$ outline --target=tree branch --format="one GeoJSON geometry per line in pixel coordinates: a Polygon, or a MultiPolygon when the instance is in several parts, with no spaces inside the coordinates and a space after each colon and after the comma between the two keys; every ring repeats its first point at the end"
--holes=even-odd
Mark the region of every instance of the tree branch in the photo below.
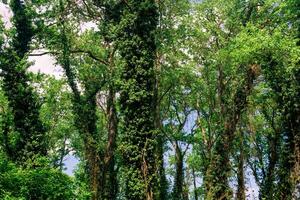
{"type": "MultiPolygon", "coordinates": [[[[88,50],[76,49],[77,50],[72,50],[70,51],[71,55],[72,53],[74,54],[81,53],[86,54],[91,58],[101,63],[101,64],[108,65],[110,64],[108,62],[104,60],[99,58],[92,53],[92,52],[88,50]]],[[[29,56],[34,57],[46,55],[50,54],[53,55],[59,55],[59,53],[58,52],[50,51],[49,52],[33,53],[29,54],[29,56]]]]}

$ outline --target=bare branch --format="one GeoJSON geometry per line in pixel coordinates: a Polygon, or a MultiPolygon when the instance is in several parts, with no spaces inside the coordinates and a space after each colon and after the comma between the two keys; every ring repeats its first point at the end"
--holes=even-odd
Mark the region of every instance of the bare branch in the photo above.
{"type": "MultiPolygon", "coordinates": [[[[76,50],[72,50],[69,52],[75,54],[80,53],[87,54],[89,57],[101,63],[101,64],[108,65],[110,64],[108,62],[104,60],[99,58],[92,53],[91,51],[87,50],[78,49],[76,50]]],[[[55,55],[59,55],[59,53],[58,52],[50,51],[49,52],[33,53],[29,54],[29,56],[33,57],[38,56],[49,55],[47,54],[55,55]]]]}
{"type": "Polygon", "coordinates": [[[105,65],[109,65],[109,64],[108,62],[104,60],[99,58],[92,53],[92,52],[88,50],[84,50],[78,49],[77,50],[73,50],[69,52],[71,53],[75,53],[74,54],[78,53],[82,53],[86,54],[91,58],[105,65]]]}
{"type": "Polygon", "coordinates": [[[29,56],[33,57],[37,56],[35,57],[40,56],[51,54],[54,55],[58,55],[58,52],[42,52],[40,53],[33,53],[29,54],[29,56]]]}

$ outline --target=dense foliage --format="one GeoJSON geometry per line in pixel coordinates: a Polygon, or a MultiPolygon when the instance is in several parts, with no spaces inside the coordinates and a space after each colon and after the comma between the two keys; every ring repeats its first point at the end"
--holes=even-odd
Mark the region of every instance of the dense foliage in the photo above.
{"type": "Polygon", "coordinates": [[[146,0],[25,0],[2,0],[0,6],[0,199],[59,200],[77,199],[108,200],[126,199],[131,200],[189,200],[266,199],[291,200],[300,198],[300,2],[296,0],[146,0]],[[71,174],[68,169],[75,162],[76,166],[71,174]],[[58,68],[59,72],[43,73],[58,68]]]}

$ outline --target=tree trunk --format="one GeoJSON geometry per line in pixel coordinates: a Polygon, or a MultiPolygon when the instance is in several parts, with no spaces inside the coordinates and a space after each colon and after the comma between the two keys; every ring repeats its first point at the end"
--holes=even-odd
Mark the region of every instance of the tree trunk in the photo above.
{"type": "Polygon", "coordinates": [[[173,199],[176,200],[182,200],[183,198],[183,189],[184,179],[183,162],[183,155],[181,150],[179,146],[177,140],[175,143],[174,141],[175,151],[175,173],[173,191],[173,199]]]}
{"type": "Polygon", "coordinates": [[[238,158],[238,171],[237,175],[238,185],[237,195],[236,196],[237,200],[244,200],[246,199],[245,192],[245,188],[244,171],[244,138],[244,134],[242,130],[240,132],[240,137],[239,146],[240,152],[238,158]]]}
{"type": "Polygon", "coordinates": [[[269,150],[268,161],[269,159],[266,175],[262,183],[262,185],[260,191],[260,198],[264,199],[271,198],[275,198],[274,194],[275,194],[274,188],[275,186],[274,182],[275,180],[275,167],[278,162],[278,149],[280,136],[281,130],[278,130],[275,126],[275,125],[272,118],[271,124],[272,128],[273,126],[274,136],[269,136],[268,141],[269,139],[269,150]]]}
{"type": "Polygon", "coordinates": [[[226,108],[227,112],[226,119],[224,124],[224,128],[219,134],[219,138],[216,142],[216,146],[214,154],[205,178],[206,182],[207,192],[207,199],[211,199],[226,200],[231,198],[232,194],[231,190],[228,183],[228,179],[230,172],[231,168],[230,163],[230,157],[231,149],[233,142],[235,134],[237,124],[243,111],[246,107],[248,97],[253,87],[253,83],[259,73],[259,66],[255,65],[251,65],[247,70],[245,79],[237,90],[234,99],[234,108],[230,110],[226,108]]]}
{"type": "Polygon", "coordinates": [[[85,143],[85,151],[86,167],[88,175],[89,184],[91,193],[92,193],[91,199],[94,200],[98,200],[102,199],[102,192],[101,194],[102,189],[102,185],[100,183],[101,177],[100,162],[101,164],[100,158],[98,152],[96,152],[96,148],[97,149],[94,141],[90,138],[91,139],[87,139],[85,143]],[[87,141],[90,140],[89,142],[87,141]]]}
{"type": "MultiPolygon", "coordinates": [[[[278,105],[281,111],[283,133],[282,137],[283,143],[279,160],[280,160],[278,174],[279,177],[278,186],[276,193],[277,198],[282,199],[291,199],[296,185],[300,183],[300,169],[300,130],[300,116],[299,99],[300,91],[299,87],[300,83],[300,67],[294,69],[294,75],[295,79],[287,79],[283,75],[282,69],[280,63],[277,63],[270,55],[269,59],[269,65],[265,66],[265,76],[274,92],[278,95],[276,99],[278,105]],[[284,84],[287,88],[291,88],[295,87],[295,91],[291,94],[286,95],[283,86],[284,84]],[[275,73],[277,76],[273,77],[275,73]]],[[[273,170],[270,172],[273,173],[273,170]]]]}
{"type": "Polygon", "coordinates": [[[103,163],[103,159],[104,155],[102,151],[98,149],[97,133],[96,122],[97,124],[96,103],[96,94],[91,95],[85,94],[91,98],[84,100],[79,100],[80,104],[75,104],[76,106],[74,108],[76,113],[77,121],[77,126],[78,130],[82,133],[82,135],[84,142],[85,153],[85,157],[87,164],[87,170],[90,186],[92,193],[92,200],[97,200],[101,199],[102,195],[102,191],[103,187],[101,179],[103,178],[101,172],[101,164],[103,163]]]}
{"type": "Polygon", "coordinates": [[[115,106],[116,102],[115,101],[115,92],[112,86],[110,86],[107,101],[107,105],[108,127],[108,141],[106,149],[106,153],[105,153],[103,170],[102,174],[104,190],[104,199],[112,200],[116,199],[117,189],[117,175],[115,169],[115,159],[114,154],[116,145],[117,127],[118,126],[117,113],[115,106]]]}
{"type": "Polygon", "coordinates": [[[194,194],[195,200],[198,200],[198,195],[197,188],[196,179],[195,170],[196,169],[192,168],[193,183],[194,190],[194,194]]]}
{"type": "Polygon", "coordinates": [[[165,137],[161,132],[162,128],[162,124],[160,114],[160,109],[159,88],[159,78],[158,73],[160,73],[159,67],[159,63],[157,61],[156,64],[156,72],[155,89],[154,93],[155,103],[155,108],[156,106],[155,113],[155,128],[157,132],[158,136],[156,148],[156,161],[158,177],[158,188],[156,189],[157,193],[155,199],[167,199],[168,197],[168,184],[165,172],[164,163],[164,149],[165,137]]]}
{"type": "Polygon", "coordinates": [[[124,60],[124,70],[122,74],[122,88],[120,101],[121,107],[121,114],[123,117],[123,128],[124,134],[122,140],[123,166],[126,181],[125,194],[126,199],[143,200],[153,200],[158,178],[156,172],[156,154],[155,149],[157,144],[157,140],[155,126],[155,101],[154,97],[155,85],[155,78],[154,67],[156,51],[155,33],[158,21],[158,17],[157,8],[154,0],[143,0],[139,1],[131,0],[126,1],[120,1],[121,16],[116,19],[121,21],[117,39],[120,54],[124,60]]]}

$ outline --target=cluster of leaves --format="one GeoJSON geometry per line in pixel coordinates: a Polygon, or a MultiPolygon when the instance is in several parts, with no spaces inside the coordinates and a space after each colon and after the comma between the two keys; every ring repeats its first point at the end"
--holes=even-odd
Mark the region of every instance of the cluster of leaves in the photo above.
{"type": "MultiPolygon", "coordinates": [[[[23,169],[17,166],[9,160],[1,152],[0,167],[0,198],[8,200],[35,199],[73,199],[74,197],[72,188],[73,186],[73,182],[71,178],[57,170],[54,169],[47,164],[50,161],[41,158],[37,161],[38,167],[34,169],[27,168],[23,169]]],[[[32,164],[31,162],[28,166],[32,164]]]]}

